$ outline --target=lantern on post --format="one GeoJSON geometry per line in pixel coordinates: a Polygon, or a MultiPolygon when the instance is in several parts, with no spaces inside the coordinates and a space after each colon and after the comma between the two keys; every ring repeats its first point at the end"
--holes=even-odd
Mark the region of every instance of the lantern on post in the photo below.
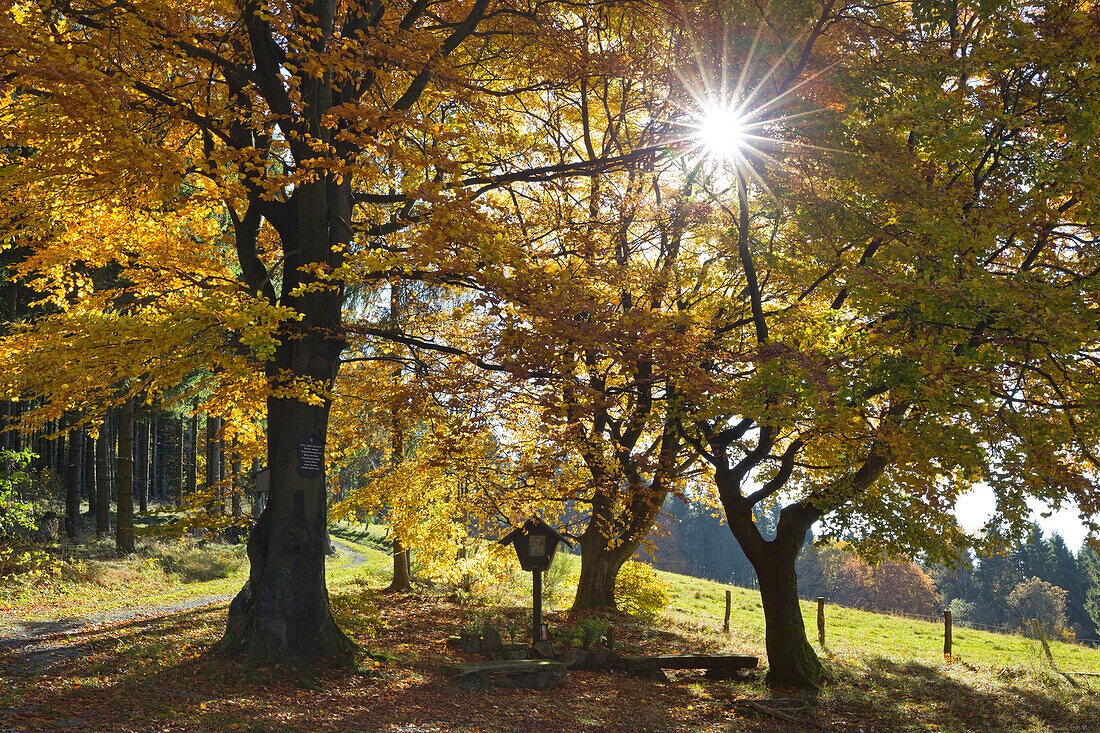
{"type": "Polygon", "coordinates": [[[542,591],[542,572],[549,568],[559,543],[563,542],[571,546],[568,539],[539,518],[535,517],[528,520],[522,527],[516,528],[499,540],[502,545],[512,544],[517,553],[522,569],[533,573],[533,597],[532,644],[541,641],[542,613],[541,597],[542,591]]]}

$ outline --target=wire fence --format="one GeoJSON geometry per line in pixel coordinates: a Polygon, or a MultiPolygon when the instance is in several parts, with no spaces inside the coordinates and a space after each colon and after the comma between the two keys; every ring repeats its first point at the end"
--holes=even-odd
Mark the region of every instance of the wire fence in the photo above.
{"type": "MultiPolygon", "coordinates": [[[[833,602],[828,602],[833,606],[911,620],[940,624],[944,624],[944,617],[942,613],[933,615],[923,614],[911,614],[895,610],[885,611],[847,606],[833,602]]],[[[993,625],[980,623],[963,618],[953,617],[950,624],[956,628],[964,628],[1002,634],[1017,634],[1020,630],[1006,625],[993,625]]],[[[1056,638],[1052,640],[1062,643],[1092,648],[1100,648],[1100,639],[1074,637],[1072,638],[1056,638]]],[[[1022,625],[1026,635],[1027,625],[1022,625]]]]}

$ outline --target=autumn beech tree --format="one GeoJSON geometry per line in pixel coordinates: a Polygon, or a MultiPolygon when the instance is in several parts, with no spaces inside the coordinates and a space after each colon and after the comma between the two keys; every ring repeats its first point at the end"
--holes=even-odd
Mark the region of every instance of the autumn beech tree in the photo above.
{"type": "MultiPolygon", "coordinates": [[[[647,351],[645,383],[675,386],[681,434],[709,465],[730,529],[757,571],[765,617],[770,684],[814,686],[825,671],[808,641],[798,601],[795,560],[811,526],[821,521],[824,536],[845,537],[870,558],[884,551],[948,557],[984,539],[962,535],[951,512],[960,493],[982,481],[997,494],[996,523],[1018,528],[1026,518],[1028,496],[1059,505],[1073,500],[1094,531],[1100,499],[1095,483],[1097,436],[1094,288],[1100,263],[1095,257],[1096,157],[1084,142],[1095,137],[1097,91],[1090,37],[1096,22],[1067,5],[964,8],[825,3],[813,17],[770,15],[758,34],[729,31],[760,26],[760,19],[729,15],[705,57],[744,59],[747,68],[709,103],[739,139],[710,139],[704,146],[724,159],[700,175],[696,205],[711,212],[686,221],[688,249],[670,270],[675,295],[645,315],[623,312],[623,283],[643,282],[652,271],[643,259],[600,271],[584,255],[614,218],[601,209],[574,232],[567,220],[546,227],[557,236],[524,240],[557,245],[559,260],[541,254],[537,268],[518,254],[507,266],[542,283],[540,291],[520,291],[515,278],[490,282],[502,320],[515,322],[504,341],[531,373],[539,363],[556,365],[544,380],[576,390],[574,424],[612,426],[585,434],[610,436],[633,420],[610,396],[625,397],[641,382],[638,370],[607,358],[621,342],[647,351]],[[783,505],[774,537],[765,536],[755,522],[756,508],[777,501],[783,505]],[[563,369],[570,353],[598,358],[563,369]]],[[[549,422],[567,426],[568,402],[547,394],[549,422]]],[[[589,191],[575,185],[566,193],[575,206],[589,191]]],[[[701,109],[700,133],[712,127],[701,109]]]]}
{"type": "MultiPolygon", "coordinates": [[[[1097,32],[1096,17],[1077,13],[1072,4],[973,6],[927,3],[868,10],[863,17],[837,4],[845,33],[831,35],[833,50],[813,59],[822,76],[787,99],[783,115],[744,108],[745,139],[735,148],[727,184],[711,189],[726,219],[709,234],[718,261],[729,263],[702,315],[708,323],[699,365],[713,382],[695,394],[686,435],[710,465],[729,526],[757,572],[767,628],[768,681],[776,684],[814,685],[825,672],[806,638],[798,600],[794,561],[812,524],[822,522],[822,535],[848,538],[868,557],[885,550],[947,557],[978,541],[960,533],[952,512],[958,495],[980,481],[993,489],[997,503],[993,524],[1017,533],[1028,517],[1028,496],[1059,506],[1074,501],[1088,527],[1097,531],[1097,326],[1094,297],[1100,261],[1095,258],[1097,158],[1085,141],[1096,135],[1098,93],[1094,51],[1084,39],[1097,32]],[[774,537],[764,536],[754,521],[753,508],[778,500],[784,505],[774,537]]],[[[783,90],[780,82],[755,85],[758,101],[783,90]]]]}
{"type": "Polygon", "coordinates": [[[0,78],[4,86],[5,144],[18,142],[27,151],[18,174],[39,188],[61,181],[72,190],[141,192],[142,205],[154,211],[182,200],[209,208],[208,220],[219,223],[235,263],[231,276],[217,275],[202,285],[221,284],[248,316],[238,318],[241,332],[270,334],[264,343],[236,343],[263,378],[271,486],[270,501],[249,537],[250,580],[231,606],[223,647],[258,660],[305,662],[348,655],[352,646],[332,621],[323,578],[322,535],[326,520],[323,454],[333,385],[345,344],[343,297],[348,284],[400,276],[438,275],[441,260],[456,258],[467,268],[494,257],[477,197],[510,180],[542,180],[602,170],[650,153],[618,150],[599,160],[551,160],[511,122],[512,108],[569,68],[564,60],[576,39],[572,2],[559,14],[555,3],[488,0],[377,2],[214,2],[198,6],[153,0],[105,5],[85,2],[7,2],[0,21],[0,78]]]}

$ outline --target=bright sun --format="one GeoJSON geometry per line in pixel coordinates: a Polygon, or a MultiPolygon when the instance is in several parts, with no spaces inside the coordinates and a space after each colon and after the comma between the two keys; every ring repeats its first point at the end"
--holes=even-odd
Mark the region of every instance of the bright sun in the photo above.
{"type": "Polygon", "coordinates": [[[734,106],[717,105],[704,110],[699,116],[695,125],[697,138],[705,156],[720,161],[733,161],[743,159],[748,145],[748,132],[747,121],[734,106]]]}

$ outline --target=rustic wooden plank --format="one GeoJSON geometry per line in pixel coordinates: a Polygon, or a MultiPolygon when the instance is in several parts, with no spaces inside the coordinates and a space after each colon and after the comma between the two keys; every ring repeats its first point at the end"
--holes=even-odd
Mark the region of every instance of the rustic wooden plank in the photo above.
{"type": "Polygon", "coordinates": [[[666,669],[719,669],[728,670],[757,668],[759,661],[757,657],[741,655],[651,655],[647,656],[622,656],[620,662],[626,670],[666,669]]]}
{"type": "Polygon", "coordinates": [[[441,668],[444,673],[450,675],[485,674],[524,674],[545,670],[552,671],[559,670],[564,672],[565,668],[564,663],[550,660],[542,660],[522,659],[520,660],[503,660],[449,664],[445,664],[441,668]]]}
{"type": "Polygon", "coordinates": [[[559,683],[565,679],[567,672],[564,662],[547,660],[528,660],[504,660],[458,664],[446,664],[441,667],[442,671],[451,677],[451,682],[459,687],[475,690],[481,690],[496,686],[545,689],[559,683]]]}

